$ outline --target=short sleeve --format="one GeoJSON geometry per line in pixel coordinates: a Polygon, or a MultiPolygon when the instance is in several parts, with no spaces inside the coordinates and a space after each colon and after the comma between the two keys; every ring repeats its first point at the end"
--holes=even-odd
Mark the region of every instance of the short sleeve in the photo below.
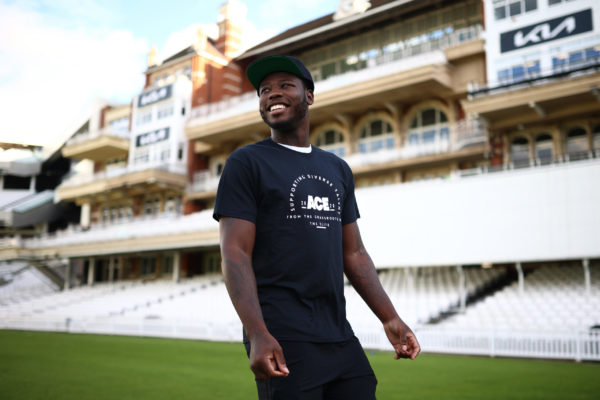
{"type": "Polygon", "coordinates": [[[257,209],[256,180],[252,173],[252,169],[241,160],[232,156],[231,155],[227,161],[221,176],[218,186],[213,216],[218,222],[221,217],[230,217],[244,219],[256,224],[257,209]]]}
{"type": "Polygon", "coordinates": [[[360,217],[360,215],[355,195],[355,188],[353,175],[349,167],[345,164],[346,178],[346,195],[344,201],[342,212],[342,225],[354,222],[360,217]]]}

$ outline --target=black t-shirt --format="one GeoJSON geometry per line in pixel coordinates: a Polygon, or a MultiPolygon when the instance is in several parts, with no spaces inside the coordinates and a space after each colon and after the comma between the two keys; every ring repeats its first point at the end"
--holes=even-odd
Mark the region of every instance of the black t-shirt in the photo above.
{"type": "Polygon", "coordinates": [[[284,147],[268,139],[234,151],[228,159],[219,183],[214,213],[215,220],[223,216],[248,220],[256,224],[256,235],[252,258],[259,299],[265,322],[270,333],[278,340],[321,342],[335,342],[349,339],[354,334],[346,318],[343,280],[342,225],[356,221],[359,215],[354,193],[354,183],[351,170],[343,160],[332,154],[314,147],[310,153],[301,153],[284,147]]]}

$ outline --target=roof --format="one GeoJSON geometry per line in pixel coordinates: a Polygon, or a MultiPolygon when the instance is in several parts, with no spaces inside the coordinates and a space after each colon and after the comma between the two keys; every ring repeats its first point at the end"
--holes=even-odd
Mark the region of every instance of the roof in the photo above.
{"type": "Polygon", "coordinates": [[[235,59],[239,61],[254,57],[284,53],[290,54],[299,52],[304,48],[314,44],[326,42],[348,34],[349,31],[360,32],[378,25],[383,21],[398,20],[401,16],[416,10],[421,10],[436,4],[444,3],[448,0],[371,0],[371,7],[362,13],[352,15],[338,20],[334,20],[335,12],[289,29],[247,50],[235,59]]]}

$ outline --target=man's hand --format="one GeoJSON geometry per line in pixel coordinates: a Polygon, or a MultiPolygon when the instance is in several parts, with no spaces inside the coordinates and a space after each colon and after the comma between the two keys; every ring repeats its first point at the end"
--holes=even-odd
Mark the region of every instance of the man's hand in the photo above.
{"type": "Polygon", "coordinates": [[[407,325],[399,318],[395,318],[383,324],[384,328],[386,334],[396,353],[395,359],[406,358],[415,359],[420,352],[421,349],[416,337],[407,325]]]}
{"type": "Polygon", "coordinates": [[[257,379],[264,380],[276,377],[285,377],[289,375],[289,371],[287,367],[281,346],[274,337],[267,333],[265,334],[258,334],[250,339],[250,367],[257,379]]]}

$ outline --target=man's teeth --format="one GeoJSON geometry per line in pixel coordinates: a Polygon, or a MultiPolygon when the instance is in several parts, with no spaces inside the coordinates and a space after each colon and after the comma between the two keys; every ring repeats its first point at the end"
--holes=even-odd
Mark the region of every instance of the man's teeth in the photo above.
{"type": "Polygon", "coordinates": [[[277,105],[273,105],[270,109],[270,111],[274,111],[280,109],[284,109],[285,107],[284,105],[280,104],[275,104],[277,105]]]}

